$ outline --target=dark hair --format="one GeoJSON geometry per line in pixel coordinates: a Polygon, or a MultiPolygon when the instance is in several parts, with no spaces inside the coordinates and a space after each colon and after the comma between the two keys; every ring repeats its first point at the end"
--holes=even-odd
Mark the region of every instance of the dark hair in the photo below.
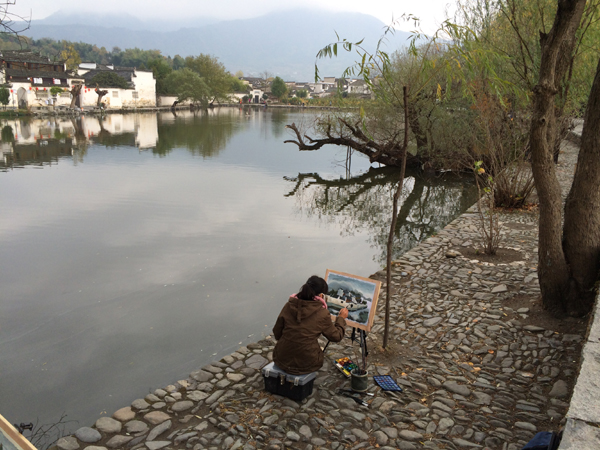
{"type": "Polygon", "coordinates": [[[328,289],[327,283],[324,279],[313,274],[301,288],[298,294],[297,293],[297,297],[304,300],[312,300],[316,296],[327,293],[328,289]]]}

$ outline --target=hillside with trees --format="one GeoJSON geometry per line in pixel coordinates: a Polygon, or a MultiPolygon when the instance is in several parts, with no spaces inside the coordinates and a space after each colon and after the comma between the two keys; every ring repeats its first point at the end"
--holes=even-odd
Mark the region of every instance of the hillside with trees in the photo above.
{"type": "MultiPolygon", "coordinates": [[[[144,50],[137,48],[121,50],[118,46],[110,50],[83,42],[57,41],[46,38],[38,40],[6,34],[0,34],[0,48],[9,50],[27,48],[39,52],[55,61],[62,60],[66,62],[68,69],[75,70],[81,62],[93,62],[99,64],[127,67],[134,67],[140,70],[147,70],[152,71],[156,82],[156,90],[158,94],[167,95],[177,95],[182,94],[182,99],[198,98],[198,93],[202,88],[196,79],[192,85],[188,84],[189,91],[184,95],[175,82],[179,71],[186,68],[203,80],[208,86],[207,93],[199,103],[206,104],[210,101],[225,99],[227,93],[236,92],[245,93],[247,89],[246,85],[237,78],[229,73],[217,57],[208,55],[189,56],[184,58],[176,54],[173,58],[165,56],[158,50],[144,50]]],[[[104,79],[109,75],[104,75],[99,79],[94,79],[91,83],[92,87],[97,84],[101,87],[126,87],[127,81],[112,73],[112,79],[104,79]]]]}

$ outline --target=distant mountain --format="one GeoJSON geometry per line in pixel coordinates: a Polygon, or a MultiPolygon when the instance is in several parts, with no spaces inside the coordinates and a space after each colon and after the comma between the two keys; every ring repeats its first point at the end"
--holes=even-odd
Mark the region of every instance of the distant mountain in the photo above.
{"type": "Polygon", "coordinates": [[[35,27],[39,26],[56,25],[60,26],[71,25],[97,26],[111,28],[121,28],[138,31],[143,30],[152,31],[159,28],[163,31],[175,31],[184,27],[196,27],[211,24],[219,21],[218,19],[209,17],[195,18],[191,18],[177,21],[175,20],[141,20],[129,14],[111,14],[71,13],[60,10],[42,20],[35,20],[31,22],[35,27]]]}
{"type": "MultiPolygon", "coordinates": [[[[214,19],[203,19],[204,23],[188,24],[181,23],[178,30],[173,29],[174,23],[147,23],[127,15],[113,16],[55,14],[43,20],[32,21],[30,29],[22,33],[35,39],[48,38],[93,44],[111,49],[116,46],[122,49],[137,47],[144,50],[157,49],[165,55],[196,55],[201,53],[214,55],[233,73],[241,69],[247,76],[257,75],[265,71],[282,77],[287,81],[311,81],[314,77],[315,57],[319,49],[336,40],[336,34],[350,41],[357,41],[364,38],[364,45],[372,51],[384,30],[385,24],[375,17],[363,14],[312,10],[288,10],[250,19],[214,22],[214,19]]],[[[338,52],[339,58],[318,61],[321,76],[338,76],[357,58],[344,53],[340,48],[338,52]]],[[[398,31],[388,38],[386,51],[392,51],[406,44],[409,33],[398,31]]]]}

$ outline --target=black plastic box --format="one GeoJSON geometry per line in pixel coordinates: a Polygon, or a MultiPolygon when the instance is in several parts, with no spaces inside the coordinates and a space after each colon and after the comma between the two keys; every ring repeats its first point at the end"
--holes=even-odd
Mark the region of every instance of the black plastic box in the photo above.
{"type": "Polygon", "coordinates": [[[312,394],[314,382],[317,372],[301,375],[288,374],[271,362],[262,369],[262,373],[264,378],[265,390],[271,393],[289,398],[296,401],[300,401],[312,394]]]}

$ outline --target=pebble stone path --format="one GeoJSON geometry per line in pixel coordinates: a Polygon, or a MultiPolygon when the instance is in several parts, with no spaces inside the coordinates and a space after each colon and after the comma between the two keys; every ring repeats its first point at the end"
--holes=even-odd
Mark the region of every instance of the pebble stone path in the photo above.
{"type": "MultiPolygon", "coordinates": [[[[374,396],[365,396],[368,408],[335,393],[338,388],[349,388],[349,381],[332,365],[332,358],[353,355],[350,339],[329,346],[323,368],[318,373],[313,394],[300,403],[265,392],[260,369],[270,361],[275,342],[269,338],[244,347],[177,382],[137,400],[108,417],[102,417],[91,427],[80,427],[73,436],[63,437],[55,443],[55,450],[263,449],[422,449],[520,449],[537,431],[556,430],[563,424],[579,361],[583,336],[561,333],[531,325],[522,325],[530,308],[510,309],[505,303],[517,295],[538,295],[537,264],[537,214],[524,212],[502,214],[503,246],[521,253],[521,260],[506,264],[493,264],[462,257],[461,250],[479,243],[477,218],[474,207],[436,234],[394,262],[392,283],[395,293],[391,301],[391,339],[398,355],[382,364],[369,363],[369,374],[391,374],[405,391],[393,396],[382,391],[370,379],[369,390],[374,396]]],[[[576,161],[577,148],[566,143],[558,171],[565,193],[576,161]]],[[[384,307],[379,306],[376,324],[368,339],[372,348],[381,343],[384,307]]],[[[385,300],[385,290],[382,286],[381,306],[385,300]]],[[[385,279],[381,272],[373,276],[385,279]]]]}

